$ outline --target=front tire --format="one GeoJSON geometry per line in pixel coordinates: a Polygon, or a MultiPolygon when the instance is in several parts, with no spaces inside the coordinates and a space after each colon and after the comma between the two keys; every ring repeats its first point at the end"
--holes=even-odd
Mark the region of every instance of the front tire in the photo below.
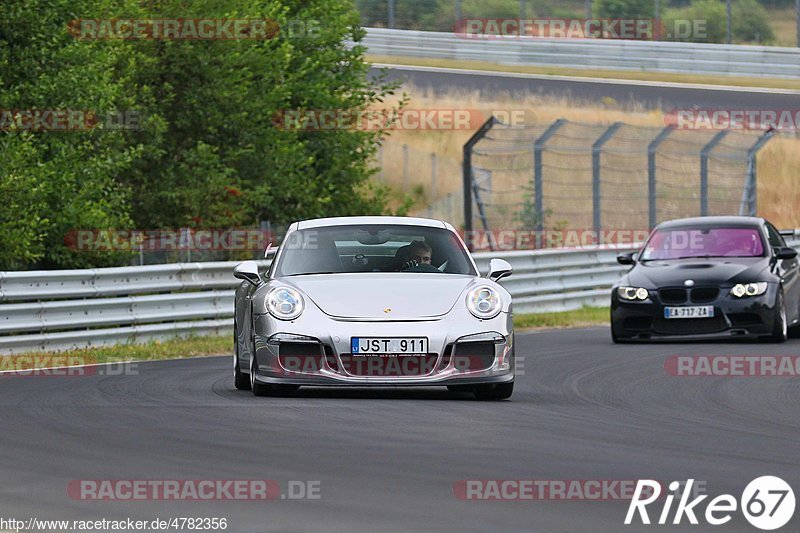
{"type": "Polygon", "coordinates": [[[775,343],[782,343],[786,341],[788,337],[788,327],[785,304],[782,292],[779,292],[776,299],[775,312],[773,323],[773,332],[768,338],[769,341],[775,343]]]}
{"type": "Polygon", "coordinates": [[[510,398],[513,393],[514,385],[514,381],[508,383],[481,385],[476,385],[473,389],[473,393],[478,400],[488,400],[492,401],[497,400],[504,400],[510,398]]]}
{"type": "Polygon", "coordinates": [[[250,377],[249,381],[251,390],[255,396],[285,396],[296,391],[301,387],[299,385],[279,384],[274,385],[259,383],[255,378],[258,367],[255,355],[253,355],[251,359],[250,372],[250,377]]]}
{"type": "Polygon", "coordinates": [[[610,324],[611,339],[614,344],[626,344],[631,342],[631,340],[619,336],[616,331],[615,323],[612,317],[610,324]]]}
{"type": "Polygon", "coordinates": [[[234,327],[234,383],[237,390],[250,390],[251,386],[249,377],[241,371],[238,349],[238,329],[235,322],[234,327]]]}
{"type": "Polygon", "coordinates": [[[256,379],[256,373],[258,368],[255,354],[251,357],[249,383],[250,381],[250,388],[255,396],[269,396],[272,392],[271,385],[259,383],[256,379]]]}

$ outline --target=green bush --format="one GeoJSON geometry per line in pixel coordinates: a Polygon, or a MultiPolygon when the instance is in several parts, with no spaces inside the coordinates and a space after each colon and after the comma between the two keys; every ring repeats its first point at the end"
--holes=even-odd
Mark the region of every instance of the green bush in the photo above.
{"type": "MultiPolygon", "coordinates": [[[[726,6],[724,0],[694,0],[688,7],[668,10],[665,14],[664,23],[669,38],[680,41],[722,43],[726,42],[727,36],[726,17],[726,6]],[[693,31],[690,35],[675,34],[675,29],[693,22],[698,20],[702,25],[697,33],[693,31]]],[[[734,42],[745,43],[757,42],[768,43],[774,40],[774,33],[769,23],[767,11],[754,0],[734,0],[732,4],[732,37],[734,42]]]]}

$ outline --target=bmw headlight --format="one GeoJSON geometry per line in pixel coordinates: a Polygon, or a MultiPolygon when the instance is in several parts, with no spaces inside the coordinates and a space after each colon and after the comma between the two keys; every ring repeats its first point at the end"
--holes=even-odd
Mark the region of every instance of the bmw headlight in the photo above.
{"type": "Polygon", "coordinates": [[[649,297],[649,293],[646,288],[636,287],[619,287],[617,290],[619,297],[625,300],[632,301],[638,300],[642,301],[647,299],[649,297]]]}
{"type": "Polygon", "coordinates": [[[485,285],[481,285],[470,290],[467,296],[466,302],[469,310],[473,315],[480,319],[490,319],[498,315],[502,308],[502,303],[500,295],[494,288],[485,285]]]}
{"type": "Polygon", "coordinates": [[[768,285],[767,282],[754,282],[756,283],[737,284],[731,289],[730,294],[738,298],[749,296],[755,296],[763,294],[766,290],[768,285]]]}
{"type": "Polygon", "coordinates": [[[267,296],[267,306],[270,313],[276,318],[283,320],[292,320],[300,316],[304,309],[304,301],[302,295],[295,289],[288,287],[278,287],[271,290],[267,296]]]}

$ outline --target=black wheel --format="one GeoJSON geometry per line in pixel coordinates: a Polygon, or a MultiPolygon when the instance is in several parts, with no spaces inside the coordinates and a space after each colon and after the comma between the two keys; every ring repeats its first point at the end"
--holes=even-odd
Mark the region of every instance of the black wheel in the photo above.
{"type": "Polygon", "coordinates": [[[611,334],[612,342],[616,344],[620,344],[631,343],[630,339],[622,338],[618,335],[615,329],[615,324],[612,318],[610,325],[610,330],[611,334]]]}
{"type": "Polygon", "coordinates": [[[779,292],[776,299],[775,312],[773,323],[773,329],[772,333],[768,338],[769,342],[780,343],[785,342],[788,336],[788,328],[786,312],[784,300],[782,292],[779,292]]]}
{"type": "Polygon", "coordinates": [[[502,400],[507,399],[512,395],[514,387],[514,381],[508,383],[481,385],[477,385],[473,387],[473,392],[476,398],[480,400],[502,400]]]}
{"type": "Polygon", "coordinates": [[[258,366],[255,355],[251,358],[250,373],[250,388],[255,396],[284,396],[296,391],[301,387],[298,385],[280,384],[276,385],[260,383],[256,381],[255,377],[258,366]]]}
{"type": "Polygon", "coordinates": [[[272,388],[270,385],[257,382],[255,378],[257,369],[258,368],[255,354],[251,355],[250,372],[250,386],[252,391],[255,396],[269,396],[272,392],[272,388]]]}
{"type": "Polygon", "coordinates": [[[235,323],[234,325],[234,381],[235,387],[239,390],[250,390],[251,386],[249,376],[245,375],[241,370],[238,352],[238,331],[235,323]]]}

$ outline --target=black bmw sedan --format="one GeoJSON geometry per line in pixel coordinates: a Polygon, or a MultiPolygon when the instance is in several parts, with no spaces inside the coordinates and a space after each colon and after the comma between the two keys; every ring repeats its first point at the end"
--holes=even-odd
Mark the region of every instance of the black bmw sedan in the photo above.
{"type": "Polygon", "coordinates": [[[780,232],[766,220],[754,217],[715,216],[674,220],[658,224],[640,251],[618,255],[618,263],[633,266],[624,277],[613,286],[611,297],[611,331],[614,342],[621,342],[654,339],[694,339],[735,337],[760,338],[782,343],[787,337],[787,329],[800,324],[800,275],[796,250],[787,246],[780,232]]]}

